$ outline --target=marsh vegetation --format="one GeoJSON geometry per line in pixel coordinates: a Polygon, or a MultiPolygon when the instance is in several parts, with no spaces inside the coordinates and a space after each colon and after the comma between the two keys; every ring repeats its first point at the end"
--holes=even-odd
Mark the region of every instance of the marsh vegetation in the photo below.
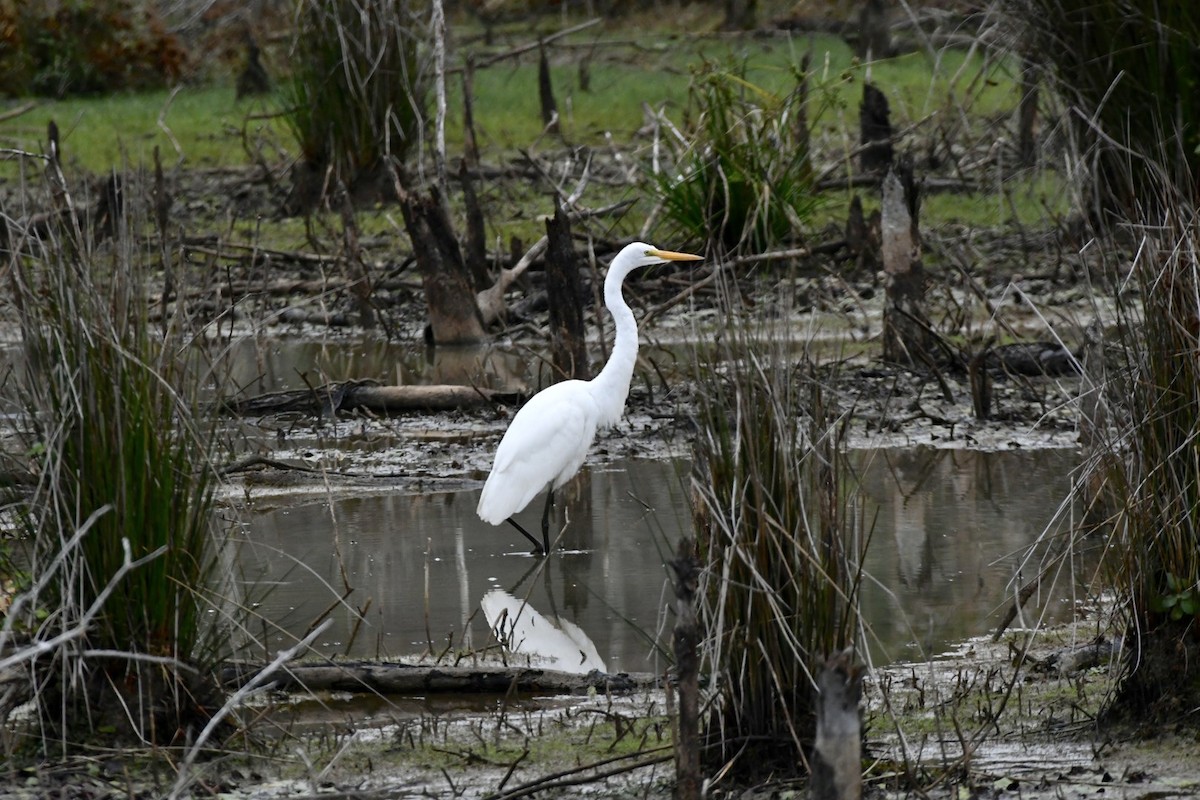
{"type": "MultiPolygon", "coordinates": [[[[1085,754],[1101,720],[1117,735],[1186,722],[1200,695],[1193,627],[1200,612],[1197,531],[1196,111],[1188,102],[1200,16],[1179,4],[999,0],[982,12],[948,3],[910,4],[870,36],[872,1],[811,16],[803,7],[758,7],[755,31],[727,31],[735,6],[622,7],[600,17],[574,10],[301,0],[295,8],[264,2],[252,15],[182,4],[90,0],[55,18],[27,5],[0,11],[13,46],[0,55],[0,74],[17,97],[0,114],[0,268],[10,290],[0,308],[7,371],[0,387],[6,502],[0,564],[0,733],[6,786],[33,796],[83,780],[95,796],[249,793],[370,785],[369,791],[515,797],[546,791],[670,793],[679,720],[668,615],[625,620],[591,577],[616,534],[645,540],[621,558],[651,562],[659,581],[630,591],[670,593],[667,567],[679,539],[696,536],[703,773],[731,796],[755,780],[791,792],[812,765],[818,676],[829,655],[848,649],[866,666],[867,792],[1057,785],[1001,761],[1005,737],[1070,750],[1072,764],[1033,748],[1027,759],[1088,776],[1104,772],[1104,752],[1085,754]],[[646,339],[623,427],[598,443],[591,467],[672,456],[691,462],[660,507],[619,533],[593,504],[588,469],[566,491],[565,556],[502,587],[522,609],[541,581],[554,629],[593,664],[571,615],[599,602],[646,647],[648,676],[592,675],[590,695],[412,701],[380,694],[382,664],[353,664],[363,697],[347,698],[345,680],[307,694],[272,692],[295,663],[339,669],[337,654],[371,630],[389,581],[421,582],[421,602],[396,611],[423,622],[416,660],[430,686],[488,669],[539,670],[508,610],[476,636],[478,597],[468,597],[450,632],[433,629],[441,560],[469,573],[461,518],[431,514],[456,530],[427,531],[418,511],[478,490],[494,440],[523,397],[560,377],[546,351],[547,215],[569,221],[593,359],[604,359],[611,327],[596,297],[605,260],[635,238],[708,255],[700,269],[653,268],[626,289],[646,339]],[[1054,515],[1004,568],[997,638],[903,664],[873,664],[863,601],[892,590],[867,567],[878,514],[857,448],[1068,448],[1079,461],[1054,515]],[[328,574],[284,548],[252,550],[255,515],[318,499],[329,517],[328,574]],[[411,543],[395,557],[363,552],[342,500],[367,493],[417,498],[388,518],[411,543]],[[301,624],[271,616],[246,552],[276,581],[307,571],[321,610],[301,624]],[[882,360],[885,327],[899,319],[917,333],[900,359],[882,360]],[[1055,628],[1041,614],[1066,594],[1078,618],[1055,628]],[[895,288],[904,275],[920,277],[900,313],[895,288]],[[88,38],[96,19],[121,35],[88,38]]],[[[943,550],[924,537],[920,559],[895,569],[925,588],[943,550]]],[[[1171,778],[1169,761],[1129,768],[1122,780],[1171,778]]],[[[885,460],[897,486],[908,481],[901,458],[885,460]]]]}

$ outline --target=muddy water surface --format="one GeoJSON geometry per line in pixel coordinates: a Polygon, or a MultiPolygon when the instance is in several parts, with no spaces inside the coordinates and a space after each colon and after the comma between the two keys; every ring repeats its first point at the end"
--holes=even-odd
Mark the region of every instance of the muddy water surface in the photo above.
{"type": "MultiPolygon", "coordinates": [[[[530,557],[526,540],[508,526],[492,527],[474,517],[478,490],[415,495],[383,494],[291,506],[251,517],[237,539],[236,568],[263,618],[272,651],[291,643],[327,612],[335,623],[315,646],[318,653],[365,658],[394,658],[443,653],[451,661],[463,652],[495,647],[494,624],[520,653],[540,652],[546,665],[577,670],[656,671],[665,665],[655,643],[670,641],[663,611],[669,599],[663,564],[675,541],[690,528],[684,462],[625,461],[600,469],[586,469],[566,493],[561,550],[545,561],[530,557]]],[[[871,529],[863,603],[877,662],[918,659],[941,652],[948,644],[989,630],[1012,597],[1014,575],[1032,576],[1038,567],[1021,563],[1026,546],[1041,533],[1068,492],[1075,454],[1059,450],[990,453],[921,449],[869,451],[857,454],[865,501],[864,516],[871,529]]],[[[1070,617],[1079,579],[1067,573],[1048,594],[1051,619],[1070,617]]],[[[536,531],[540,500],[521,516],[536,531]]]]}

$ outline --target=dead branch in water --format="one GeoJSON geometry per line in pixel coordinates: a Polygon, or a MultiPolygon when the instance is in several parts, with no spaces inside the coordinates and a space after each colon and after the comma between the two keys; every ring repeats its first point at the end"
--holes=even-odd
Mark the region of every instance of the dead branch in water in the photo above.
{"type": "MultiPolygon", "coordinates": [[[[348,662],[336,664],[302,664],[289,667],[286,675],[277,675],[275,688],[284,691],[339,691],[382,694],[421,694],[447,692],[506,693],[511,691],[540,694],[584,694],[592,690],[600,692],[622,692],[658,687],[659,677],[648,673],[605,673],[595,670],[584,675],[530,667],[475,667],[423,666],[393,663],[348,662]]],[[[221,672],[221,681],[228,686],[240,686],[254,679],[262,665],[238,663],[225,666],[221,672]]]]}
{"type": "Polygon", "coordinates": [[[428,385],[384,386],[372,381],[348,381],[328,384],[310,389],[273,392],[249,398],[229,399],[219,402],[220,409],[228,413],[250,416],[294,412],[310,413],[319,416],[332,416],[340,412],[365,411],[380,414],[388,414],[413,411],[445,411],[479,406],[517,398],[513,393],[460,385],[428,385]]]}

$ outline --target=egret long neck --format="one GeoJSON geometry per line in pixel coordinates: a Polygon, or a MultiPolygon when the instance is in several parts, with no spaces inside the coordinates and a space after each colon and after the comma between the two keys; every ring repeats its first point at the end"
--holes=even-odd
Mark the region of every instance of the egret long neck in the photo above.
{"type": "Polygon", "coordinates": [[[622,416],[638,351],[638,332],[634,315],[622,297],[622,284],[630,269],[610,269],[605,281],[604,290],[605,303],[614,321],[615,337],[610,356],[605,366],[592,382],[595,397],[601,408],[599,424],[606,427],[615,425],[622,416]]]}

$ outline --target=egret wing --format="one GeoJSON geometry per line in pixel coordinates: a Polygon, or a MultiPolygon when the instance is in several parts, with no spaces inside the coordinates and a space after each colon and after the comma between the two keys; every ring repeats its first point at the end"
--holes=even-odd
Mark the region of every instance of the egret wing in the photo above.
{"type": "Polygon", "coordinates": [[[573,475],[585,458],[595,433],[596,408],[582,381],[567,381],[548,388],[535,396],[515,416],[497,450],[493,467],[481,496],[478,512],[483,519],[496,524],[526,507],[534,497],[549,485],[559,486],[573,475]]]}

